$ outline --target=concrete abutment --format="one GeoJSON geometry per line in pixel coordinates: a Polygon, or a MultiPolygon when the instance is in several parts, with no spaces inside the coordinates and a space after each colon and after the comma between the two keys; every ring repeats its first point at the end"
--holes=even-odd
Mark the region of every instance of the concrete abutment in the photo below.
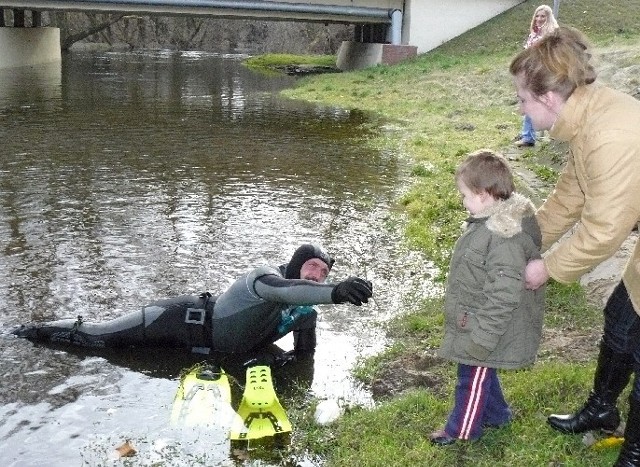
{"type": "Polygon", "coordinates": [[[36,65],[54,62],[61,60],[60,32],[59,28],[47,27],[0,27],[0,69],[36,65]]]}
{"type": "Polygon", "coordinates": [[[344,41],[341,45],[338,52],[336,65],[339,70],[346,71],[355,70],[377,65],[381,64],[390,65],[396,64],[404,60],[417,56],[417,47],[408,45],[396,45],[384,43],[365,43],[353,41],[344,41]]]}

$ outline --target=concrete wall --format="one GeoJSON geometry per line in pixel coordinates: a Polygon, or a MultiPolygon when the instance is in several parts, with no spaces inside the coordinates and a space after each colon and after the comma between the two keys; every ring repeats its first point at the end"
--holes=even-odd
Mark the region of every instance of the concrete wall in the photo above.
{"type": "Polygon", "coordinates": [[[380,64],[392,65],[417,55],[417,47],[405,45],[396,45],[377,43],[363,43],[351,41],[345,41],[341,45],[337,55],[337,59],[336,64],[337,68],[343,71],[348,71],[360,69],[380,64]]]}
{"type": "Polygon", "coordinates": [[[402,44],[410,44],[418,47],[418,53],[424,53],[435,48],[445,42],[479,25],[497,15],[523,2],[523,0],[406,0],[406,13],[403,23],[402,44]]]}
{"type": "Polygon", "coordinates": [[[40,64],[61,61],[60,36],[60,30],[57,28],[28,28],[0,27],[0,68],[7,68],[40,64]]]}

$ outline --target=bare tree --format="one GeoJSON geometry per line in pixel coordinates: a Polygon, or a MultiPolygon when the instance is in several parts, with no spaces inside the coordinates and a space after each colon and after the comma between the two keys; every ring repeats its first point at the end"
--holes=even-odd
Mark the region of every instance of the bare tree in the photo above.
{"type": "Polygon", "coordinates": [[[353,27],[346,25],[328,25],[316,23],[251,20],[234,20],[205,17],[175,16],[142,16],[121,14],[67,13],[58,12],[48,14],[49,25],[59,27],[61,31],[61,48],[67,51],[73,44],[92,43],[101,43],[113,47],[123,47],[139,49],[147,48],[152,49],[165,48],[182,50],[225,51],[240,49],[261,52],[332,54],[336,52],[341,42],[353,36],[353,27]]]}
{"type": "Polygon", "coordinates": [[[118,22],[125,16],[124,13],[105,15],[100,14],[92,15],[94,14],[66,13],[52,13],[50,24],[61,28],[61,50],[67,50],[75,43],[83,40],[108,28],[113,24],[118,22]]]}

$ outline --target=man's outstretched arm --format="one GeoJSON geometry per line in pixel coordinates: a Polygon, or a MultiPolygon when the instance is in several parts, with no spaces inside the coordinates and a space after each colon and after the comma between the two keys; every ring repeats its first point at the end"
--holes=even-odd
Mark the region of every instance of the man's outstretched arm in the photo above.
{"type": "Polygon", "coordinates": [[[355,277],[351,277],[338,283],[328,284],[299,279],[286,279],[274,274],[258,276],[253,283],[253,288],[256,294],[266,300],[296,305],[307,305],[339,303],[347,302],[359,306],[367,302],[372,295],[372,286],[371,282],[355,277]]]}

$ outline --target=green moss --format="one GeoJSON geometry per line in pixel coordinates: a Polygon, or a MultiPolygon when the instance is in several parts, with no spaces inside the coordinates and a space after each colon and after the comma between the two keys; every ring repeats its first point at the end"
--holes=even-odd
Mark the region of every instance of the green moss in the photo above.
{"type": "Polygon", "coordinates": [[[244,63],[248,66],[267,68],[291,65],[305,65],[328,66],[335,66],[336,57],[332,55],[304,55],[282,54],[267,54],[247,58],[244,63]]]}

